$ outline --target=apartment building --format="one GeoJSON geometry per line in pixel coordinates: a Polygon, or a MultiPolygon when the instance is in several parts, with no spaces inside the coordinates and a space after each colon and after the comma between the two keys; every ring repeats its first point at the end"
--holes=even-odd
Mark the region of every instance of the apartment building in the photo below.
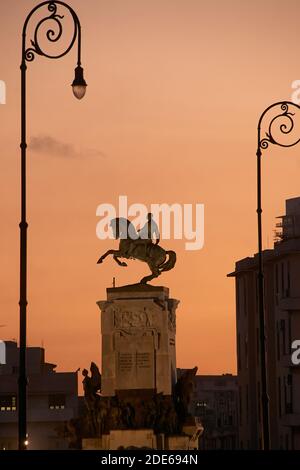
{"type": "MultiPolygon", "coordinates": [[[[291,359],[292,351],[291,347],[293,340],[300,340],[300,197],[286,200],[286,214],[278,217],[276,226],[274,248],[263,251],[264,275],[265,321],[267,341],[267,369],[268,391],[270,402],[270,436],[272,449],[300,449],[300,366],[292,363],[291,359]]],[[[236,311],[239,411],[239,447],[246,449],[260,449],[262,445],[261,424],[261,381],[257,278],[258,264],[258,255],[237,261],[235,271],[227,276],[235,278],[236,292],[236,311]]]]}
{"type": "MultiPolygon", "coordinates": [[[[64,422],[76,417],[78,413],[78,389],[76,372],[55,372],[56,365],[45,362],[45,349],[38,347],[27,347],[27,356],[28,396],[28,449],[68,449],[68,441],[58,432],[64,422]]],[[[3,353],[0,365],[0,450],[18,449],[18,398],[19,349],[15,341],[5,341],[5,356],[3,353]]]]}

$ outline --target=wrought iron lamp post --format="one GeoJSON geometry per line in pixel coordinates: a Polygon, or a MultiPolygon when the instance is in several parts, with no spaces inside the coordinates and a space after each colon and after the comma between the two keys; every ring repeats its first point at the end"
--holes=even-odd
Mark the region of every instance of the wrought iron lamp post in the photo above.
{"type": "Polygon", "coordinates": [[[27,317],[27,232],[28,224],[26,218],[26,150],[27,146],[26,139],[26,77],[27,63],[33,61],[36,55],[42,56],[52,59],[57,59],[63,57],[70,51],[77,39],[78,52],[77,59],[77,66],[75,69],[75,77],[72,84],[73,92],[76,98],[80,99],[84,96],[87,85],[83,76],[83,70],[81,66],[81,26],[78,17],[72,8],[64,2],[58,1],[45,1],[36,6],[28,15],[23,26],[22,41],[21,86],[21,202],[20,243],[20,299],[19,303],[20,309],[19,370],[18,391],[18,434],[19,450],[25,450],[28,444],[27,429],[27,385],[26,362],[26,339],[27,317]],[[56,43],[61,39],[63,32],[63,21],[64,17],[59,10],[64,11],[71,15],[74,25],[74,31],[69,45],[60,53],[50,54],[46,53],[39,41],[39,34],[45,23],[53,25],[46,31],[46,39],[51,43],[56,43]],[[39,11],[46,14],[37,23],[29,46],[26,40],[27,27],[30,20],[34,14],[39,11]]]}
{"type": "Polygon", "coordinates": [[[284,101],[274,103],[264,110],[260,118],[258,124],[258,145],[256,154],[257,156],[257,211],[258,233],[258,309],[260,333],[260,355],[261,379],[262,426],[263,448],[268,451],[270,446],[269,402],[267,378],[267,362],[266,345],[264,291],[263,257],[262,246],[262,216],[261,185],[261,164],[262,152],[272,144],[284,147],[291,147],[300,142],[300,138],[287,142],[279,140],[287,136],[292,135],[295,129],[293,116],[296,115],[291,110],[299,110],[300,106],[288,101],[284,101]],[[265,118],[270,113],[272,116],[268,123],[266,130],[262,138],[261,131],[261,127],[265,118]]]}

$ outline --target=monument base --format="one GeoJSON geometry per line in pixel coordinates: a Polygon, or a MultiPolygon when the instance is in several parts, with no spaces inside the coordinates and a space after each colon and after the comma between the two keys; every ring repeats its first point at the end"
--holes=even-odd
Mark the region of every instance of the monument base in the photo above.
{"type": "Polygon", "coordinates": [[[169,450],[198,450],[198,439],[196,440],[192,439],[191,436],[185,435],[166,436],[162,434],[155,435],[152,429],[140,429],[138,430],[113,430],[107,435],[103,435],[99,438],[86,438],[82,439],[82,450],[131,450],[136,449],[169,450]]]}
{"type": "Polygon", "coordinates": [[[175,339],[176,335],[176,309],[179,302],[169,297],[169,289],[165,287],[139,284],[107,289],[107,299],[97,302],[101,312],[102,356],[102,373],[101,377],[95,364],[91,364],[91,378],[85,373],[84,385],[87,414],[83,421],[82,449],[113,450],[124,449],[189,450],[198,448],[198,429],[194,418],[190,416],[188,406],[192,395],[194,378],[198,368],[184,370],[177,381],[175,339]]]}
{"type": "Polygon", "coordinates": [[[139,284],[107,289],[107,300],[97,302],[101,312],[102,358],[102,396],[115,396],[117,391],[145,389],[154,390],[158,393],[162,393],[166,395],[171,395],[176,381],[176,355],[175,346],[176,324],[176,309],[179,301],[169,298],[169,289],[165,287],[139,284]]]}

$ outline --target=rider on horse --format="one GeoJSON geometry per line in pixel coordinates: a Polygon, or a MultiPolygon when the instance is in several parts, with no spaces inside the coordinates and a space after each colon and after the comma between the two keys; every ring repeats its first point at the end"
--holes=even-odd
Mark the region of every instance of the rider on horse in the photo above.
{"type": "Polygon", "coordinates": [[[157,223],[154,221],[152,213],[148,213],[147,216],[147,221],[145,225],[139,230],[138,231],[139,237],[136,241],[136,243],[140,244],[144,244],[145,248],[145,256],[147,256],[148,248],[150,246],[153,244],[153,238],[155,241],[155,245],[159,244],[160,238],[160,234],[157,223]]]}

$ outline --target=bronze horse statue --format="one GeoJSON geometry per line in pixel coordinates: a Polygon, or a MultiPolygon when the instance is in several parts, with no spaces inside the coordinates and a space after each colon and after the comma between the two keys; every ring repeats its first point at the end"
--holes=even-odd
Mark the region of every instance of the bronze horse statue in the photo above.
{"type": "Polygon", "coordinates": [[[163,271],[167,271],[173,268],[176,262],[176,254],[173,250],[166,251],[157,244],[152,243],[152,241],[147,239],[141,239],[130,221],[121,217],[113,219],[110,224],[115,239],[120,239],[119,248],[118,250],[111,249],[101,256],[97,262],[99,265],[109,255],[113,255],[113,259],[121,266],[127,266],[126,262],[121,262],[119,258],[132,259],[136,259],[147,263],[150,269],[152,274],[141,279],[140,283],[145,284],[149,281],[159,276],[163,271]]]}

